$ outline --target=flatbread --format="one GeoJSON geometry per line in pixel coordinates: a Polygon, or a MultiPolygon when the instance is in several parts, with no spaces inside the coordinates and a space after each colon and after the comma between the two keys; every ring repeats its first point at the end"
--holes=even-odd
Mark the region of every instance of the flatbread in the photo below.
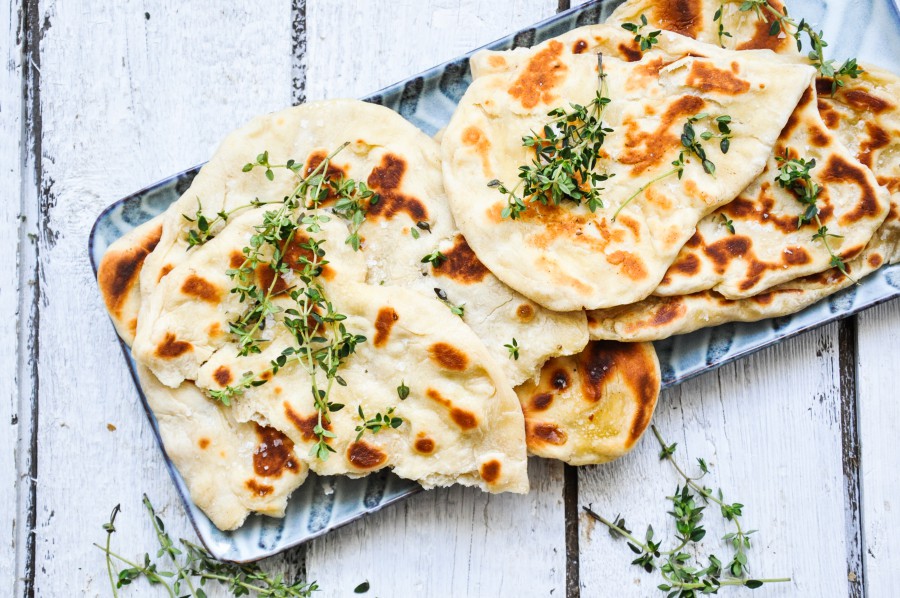
{"type": "MultiPolygon", "coordinates": [[[[133,352],[137,360],[147,366],[165,386],[174,387],[192,381],[202,390],[222,390],[250,372],[270,381],[235,398],[232,413],[238,423],[254,422],[280,430],[295,444],[297,458],[318,473],[361,476],[388,466],[399,476],[418,481],[426,487],[456,483],[478,486],[489,492],[526,492],[528,488],[523,417],[511,385],[476,335],[459,318],[449,317],[445,306],[410,289],[365,284],[365,256],[343,243],[349,231],[342,221],[332,218],[315,237],[326,249],[327,265],[319,278],[337,312],[345,314],[347,331],[366,337],[338,372],[348,385],[332,387],[331,401],[346,406],[331,415],[330,430],[337,436],[329,441],[336,454],[324,462],[309,453],[317,439],[311,430],[318,423],[308,372],[296,361],[289,362],[273,377],[270,363],[294,342],[283,326],[268,324],[261,354],[240,356],[235,338],[224,332],[242,309],[225,273],[249,241],[267,208],[259,208],[235,217],[213,239],[194,249],[160,280],[142,308],[133,352]],[[358,438],[356,427],[363,425],[360,408],[368,418],[392,408],[404,424],[358,438]],[[405,384],[411,392],[404,401],[398,397],[398,387],[405,384]]],[[[284,310],[296,305],[285,292],[273,299],[284,310]]],[[[284,251],[289,264],[297,263],[291,245],[284,251]]],[[[295,235],[295,242],[301,246],[308,240],[295,235]]],[[[285,278],[276,283],[296,284],[285,278]]]]}
{"type": "MultiPolygon", "coordinates": [[[[820,80],[819,111],[831,131],[865,164],[873,170],[879,183],[891,192],[890,212],[860,256],[846,264],[852,278],[859,281],[884,265],[900,262],[900,106],[896,100],[900,95],[900,77],[865,64],[866,72],[857,79],[847,81],[834,97],[829,96],[831,82],[820,80]]],[[[592,338],[631,341],[656,340],[727,322],[741,321],[750,322],[794,313],[854,283],[836,268],[774,287],[769,291],[743,300],[729,300],[714,292],[708,291],[677,297],[653,297],[630,306],[589,312],[588,317],[592,338]]]]}
{"type": "MultiPolygon", "coordinates": [[[[446,318],[444,307],[407,289],[345,284],[334,300],[347,315],[347,329],[368,337],[339,373],[348,385],[332,388],[332,400],[347,407],[332,415],[330,428],[337,436],[331,443],[337,454],[325,461],[303,457],[311,469],[321,474],[357,477],[388,466],[400,477],[415,480],[427,488],[458,483],[477,486],[491,492],[528,490],[524,442],[524,425],[518,401],[492,359],[468,327],[457,320],[446,318]],[[367,417],[391,408],[404,422],[399,428],[383,430],[374,435],[367,433],[356,442],[357,428],[362,422],[357,410],[361,407],[367,417]],[[403,383],[410,389],[408,398],[399,401],[397,389],[403,383]]],[[[304,453],[316,442],[311,430],[317,420],[305,370],[296,367],[280,371],[269,383],[251,390],[234,405],[237,419],[263,422],[285,432],[304,453]]],[[[239,377],[244,369],[262,372],[287,344],[287,339],[277,336],[259,356],[238,357],[232,345],[216,353],[198,372],[197,383],[200,388],[220,389],[223,377],[239,377]]]]}
{"type": "Polygon", "coordinates": [[[232,530],[240,527],[252,511],[275,517],[283,517],[289,495],[306,480],[308,468],[298,456],[290,439],[276,429],[253,422],[237,422],[229,409],[211,401],[195,386],[187,381],[174,389],[161,384],[146,368],[139,366],[138,371],[143,391],[156,418],[165,450],[186,483],[194,504],[202,510],[219,529],[232,530]]]}
{"type": "Polygon", "coordinates": [[[630,450],[648,427],[657,402],[661,381],[659,363],[652,343],[620,343],[605,341],[591,341],[580,355],[552,359],[544,366],[539,382],[527,382],[516,390],[523,407],[529,453],[537,456],[562,460],[572,465],[599,464],[619,458],[630,450]]]}
{"type": "Polygon", "coordinates": [[[108,247],[102,258],[97,271],[98,283],[104,302],[118,334],[131,347],[137,327],[137,318],[140,307],[141,294],[139,280],[144,261],[157,245],[162,233],[162,214],[127,232],[108,247]]]}
{"type": "Polygon", "coordinates": [[[781,134],[762,174],[733,201],[710,214],[699,223],[695,234],[682,249],[654,294],[661,296],[683,295],[712,289],[730,300],[751,297],[779,284],[831,268],[831,255],[820,239],[813,238],[820,224],[814,219],[798,228],[798,223],[806,208],[793,191],[781,187],[776,181],[783,156],[816,161],[810,173],[812,180],[821,187],[817,202],[820,207],[819,220],[829,231],[828,243],[833,252],[848,261],[860,254],[888,213],[891,194],[878,184],[875,175],[848,150],[826,126],[818,112],[815,85],[810,85],[781,134]]]}
{"type": "Polygon", "coordinates": [[[145,289],[156,285],[161,275],[188,257],[187,230],[194,226],[181,216],[195,216],[199,200],[206,215],[248,203],[257,197],[267,202],[287,194],[293,182],[283,171],[276,169],[273,183],[265,179],[262,170],[242,173],[242,166],[266,149],[273,162],[283,163],[290,157],[312,167],[341,143],[352,140],[352,144],[336,156],[328,172],[333,178],[346,177],[366,182],[382,199],[369,209],[366,220],[359,229],[366,270],[364,280],[373,285],[384,284],[415,288],[439,303],[439,291],[449,305],[463,305],[463,321],[474,329],[515,386],[538,375],[541,365],[550,357],[576,353],[588,342],[586,318],[581,312],[559,313],[546,310],[500,282],[476,257],[454,223],[443,186],[439,145],[394,112],[384,107],[352,100],[334,100],[295,107],[258,118],[231,134],[167,215],[160,247],[150,258],[142,276],[145,289]],[[438,250],[449,259],[438,266],[422,262],[423,257],[438,250]],[[506,346],[515,338],[519,347],[519,359],[510,359],[506,346]]]}
{"type": "Polygon", "coordinates": [[[522,136],[543,128],[548,110],[574,102],[587,105],[597,89],[597,56],[576,52],[579,41],[595,35],[606,43],[621,36],[621,28],[599,25],[576,30],[526,51],[518,50],[503,60],[506,69],[477,76],[463,98],[444,135],[442,146],[445,183],[456,222],[480,260],[501,280],[539,304],[558,311],[615,306],[641,300],[653,291],[702,216],[733,199],[761,172],[783,126],[811,80],[814,70],[804,65],[771,62],[760,53],[735,54],[667,32],[660,34],[660,44],[633,63],[610,57],[603,59],[611,101],[603,119],[615,132],[608,135],[603,149],[611,158],[601,160],[601,168],[616,176],[605,184],[604,207],[593,214],[583,205],[544,206],[534,201],[517,221],[500,217],[507,198],[487,184],[495,178],[513,187],[520,166],[531,162],[531,152],[522,146],[522,136]],[[687,165],[681,180],[672,175],[648,187],[625,207],[613,223],[613,212],[642,186],[670,169],[680,150],[680,135],[685,119],[705,111],[731,115],[734,135],[728,155],[716,149],[708,151],[718,176],[707,175],[696,160],[687,165]]]}
{"type": "MultiPolygon", "coordinates": [[[[642,14],[648,19],[648,26],[643,30],[663,29],[705,42],[733,50],[767,49],[782,54],[800,56],[795,40],[786,34],[770,35],[771,16],[763,11],[764,19],[760,19],[755,11],[740,11],[741,2],[725,2],[718,0],[661,1],[657,0],[628,0],[617,7],[607,20],[607,24],[639,23],[642,14]],[[732,35],[719,37],[719,23],[723,24],[724,30],[732,35]],[[716,12],[721,8],[722,20],[715,21],[716,12]]],[[[777,11],[782,12],[785,5],[777,0],[769,0],[769,4],[777,11]]]]}

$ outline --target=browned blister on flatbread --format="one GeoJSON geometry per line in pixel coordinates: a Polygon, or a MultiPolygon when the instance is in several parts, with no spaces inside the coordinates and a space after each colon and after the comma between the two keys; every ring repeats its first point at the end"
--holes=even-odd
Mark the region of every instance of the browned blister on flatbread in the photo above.
{"type": "MultiPolygon", "coordinates": [[[[543,129],[549,111],[572,103],[588,104],[598,88],[598,60],[594,53],[579,53],[577,39],[598,40],[605,47],[631,43],[622,28],[599,25],[578,29],[530,49],[473,57],[473,64],[486,64],[467,92],[442,138],[444,175],[454,217],[473,251],[496,276],[530,299],[553,310],[606,307],[638,301],[653,291],[701,218],[731,200],[759,174],[793,108],[812,79],[812,67],[768,61],[769,52],[732,53],[669,33],[662,33],[659,44],[630,63],[627,53],[613,53],[604,58],[605,92],[610,99],[602,120],[612,130],[606,137],[596,169],[613,177],[603,185],[603,207],[592,213],[585,205],[530,202],[517,220],[502,217],[507,198],[487,184],[496,179],[513,189],[521,166],[530,163],[534,151],[522,145],[522,137],[543,129]],[[716,177],[706,174],[698,161],[689,161],[681,178],[667,175],[682,149],[681,134],[686,120],[702,114],[731,116],[734,135],[727,155],[712,147],[708,152],[716,167],[716,177]],[[491,67],[491,60],[499,56],[505,66],[491,67]]],[[[698,136],[708,129],[709,119],[694,124],[698,136]]]]}
{"type": "Polygon", "coordinates": [[[659,363],[652,343],[621,343],[609,341],[592,341],[579,355],[552,359],[544,365],[539,382],[526,383],[516,389],[525,416],[526,434],[529,452],[538,456],[559,459],[573,465],[604,463],[620,457],[630,450],[648,427],[657,402],[661,383],[659,363]]]}

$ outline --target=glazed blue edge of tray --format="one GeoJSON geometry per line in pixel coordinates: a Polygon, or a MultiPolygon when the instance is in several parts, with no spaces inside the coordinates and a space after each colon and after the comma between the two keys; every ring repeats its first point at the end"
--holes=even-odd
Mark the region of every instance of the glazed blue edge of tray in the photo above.
{"type": "MultiPolygon", "coordinates": [[[[164,450],[156,421],[139,384],[128,346],[119,341],[145,410],[173,480],[184,503],[191,522],[204,546],[218,559],[245,563],[272,555],[312,539],[420,491],[421,486],[383,471],[359,479],[320,477],[310,473],[309,479],[292,494],[284,519],[252,515],[241,528],[231,533],[218,530],[190,499],[186,484],[164,450]]],[[[655,343],[662,367],[663,387],[671,386],[793,336],[900,296],[900,265],[882,269],[863,280],[861,284],[834,295],[795,315],[756,322],[721,325],[655,343]]],[[[474,51],[372,94],[363,100],[391,107],[431,136],[446,124],[472,78],[467,61],[474,51]]],[[[116,202],[99,214],[89,237],[89,254],[94,273],[106,248],[123,234],[160,213],[188,188],[200,165],[158,182],[116,202]]],[[[554,16],[538,24],[484,46],[496,50],[530,46],[580,26],[603,21],[618,1],[595,0],[554,16]]],[[[892,22],[887,29],[899,44],[896,6],[892,5],[892,22]]],[[[825,13],[819,5],[816,12],[825,13]]]]}

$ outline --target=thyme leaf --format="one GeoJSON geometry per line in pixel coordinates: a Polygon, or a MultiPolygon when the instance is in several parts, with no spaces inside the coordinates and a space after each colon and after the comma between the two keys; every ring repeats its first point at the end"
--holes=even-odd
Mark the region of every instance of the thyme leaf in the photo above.
{"type": "Polygon", "coordinates": [[[638,43],[641,51],[645,52],[651,49],[653,45],[659,43],[658,37],[661,33],[661,30],[652,31],[645,35],[641,34],[641,30],[648,25],[648,18],[642,13],[639,18],[640,24],[627,22],[622,24],[621,27],[635,34],[634,41],[638,43]]]}

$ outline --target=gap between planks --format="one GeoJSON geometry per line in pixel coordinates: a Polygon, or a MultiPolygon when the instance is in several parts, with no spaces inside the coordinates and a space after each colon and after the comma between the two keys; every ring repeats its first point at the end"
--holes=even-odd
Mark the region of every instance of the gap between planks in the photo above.
{"type": "Polygon", "coordinates": [[[307,23],[306,0],[292,0],[291,7],[292,33],[292,104],[298,105],[306,102],[307,44],[307,23]]]}
{"type": "Polygon", "coordinates": [[[15,594],[31,598],[35,596],[36,529],[37,516],[39,385],[38,381],[40,308],[42,275],[38,239],[50,234],[46,227],[46,206],[42,184],[42,130],[40,80],[40,43],[44,33],[50,25],[49,18],[42,21],[38,0],[25,0],[21,8],[20,25],[22,49],[22,130],[20,154],[21,173],[20,190],[20,210],[24,220],[19,228],[19,314],[28,314],[18,320],[17,342],[18,400],[18,432],[16,465],[19,483],[17,498],[17,520],[24,523],[16,529],[16,567],[15,594]]]}
{"type": "Polygon", "coordinates": [[[858,316],[852,316],[841,321],[838,328],[838,345],[841,429],[842,437],[842,465],[844,482],[845,531],[847,545],[847,572],[848,594],[849,598],[863,598],[865,594],[863,559],[864,541],[864,531],[862,523],[860,485],[860,446],[858,428],[858,316]]]}

